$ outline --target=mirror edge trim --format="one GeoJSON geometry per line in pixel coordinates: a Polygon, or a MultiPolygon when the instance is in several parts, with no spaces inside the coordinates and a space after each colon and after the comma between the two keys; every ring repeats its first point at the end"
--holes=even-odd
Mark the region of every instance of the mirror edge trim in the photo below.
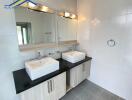
{"type": "Polygon", "coordinates": [[[47,48],[54,48],[67,46],[78,45],[79,45],[78,41],[76,40],[71,40],[67,41],[61,41],[58,43],[47,43],[43,44],[45,43],[41,44],[32,44],[34,45],[30,44],[32,45],[27,45],[19,46],[20,53],[21,52],[27,52],[41,50],[47,48]]]}

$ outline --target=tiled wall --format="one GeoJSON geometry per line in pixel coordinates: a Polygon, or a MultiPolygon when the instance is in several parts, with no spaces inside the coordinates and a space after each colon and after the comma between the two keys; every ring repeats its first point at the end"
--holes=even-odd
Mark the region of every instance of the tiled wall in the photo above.
{"type": "Polygon", "coordinates": [[[132,100],[132,52],[132,4],[132,0],[78,0],[78,9],[79,19],[78,24],[79,22],[79,32],[78,39],[80,43],[80,48],[86,51],[92,57],[93,57],[91,69],[91,75],[90,80],[108,90],[128,100],[132,100]],[[109,47],[106,42],[110,39],[114,39],[116,43],[116,47],[109,47]]]}

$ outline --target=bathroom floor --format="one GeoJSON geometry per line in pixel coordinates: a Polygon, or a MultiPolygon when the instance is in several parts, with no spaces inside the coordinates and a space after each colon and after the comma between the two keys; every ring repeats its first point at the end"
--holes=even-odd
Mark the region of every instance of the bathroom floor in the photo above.
{"type": "Polygon", "coordinates": [[[102,88],[87,80],[86,80],[83,82],[78,86],[72,90],[67,93],[61,100],[125,100],[117,96],[102,88]]]}

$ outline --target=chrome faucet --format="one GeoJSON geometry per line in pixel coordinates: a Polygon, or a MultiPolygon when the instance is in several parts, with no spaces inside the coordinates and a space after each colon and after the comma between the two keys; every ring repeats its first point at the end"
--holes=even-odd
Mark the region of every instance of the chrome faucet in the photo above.
{"type": "Polygon", "coordinates": [[[37,55],[38,53],[37,59],[41,59],[47,57],[47,55],[42,56],[41,51],[37,51],[37,55]]]}
{"type": "Polygon", "coordinates": [[[39,50],[38,52],[38,58],[42,57],[41,56],[41,52],[39,50]]]}
{"type": "Polygon", "coordinates": [[[62,51],[56,51],[56,53],[60,54],[60,58],[62,58],[62,51]]]}

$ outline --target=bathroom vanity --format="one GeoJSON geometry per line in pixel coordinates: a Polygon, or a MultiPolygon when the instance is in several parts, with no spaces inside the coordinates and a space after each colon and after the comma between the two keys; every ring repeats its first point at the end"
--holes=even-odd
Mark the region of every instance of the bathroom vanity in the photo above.
{"type": "Polygon", "coordinates": [[[57,59],[59,62],[59,70],[53,72],[49,74],[43,76],[37,79],[32,81],[28,75],[25,69],[17,70],[19,71],[14,71],[13,74],[16,90],[16,92],[20,97],[21,100],[58,100],[64,96],[69,90],[75,87],[88,77],[90,74],[91,59],[93,59],[90,57],[85,57],[85,59],[75,63],[71,63],[67,61],[62,59],[63,58],[57,59]]]}

